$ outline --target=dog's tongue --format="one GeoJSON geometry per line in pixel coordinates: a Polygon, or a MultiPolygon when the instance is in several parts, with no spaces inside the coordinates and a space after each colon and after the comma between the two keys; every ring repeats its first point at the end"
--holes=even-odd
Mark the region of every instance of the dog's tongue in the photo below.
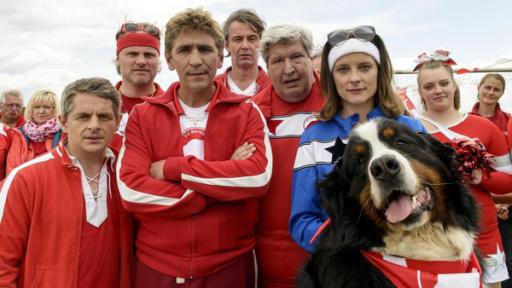
{"type": "Polygon", "coordinates": [[[410,196],[402,195],[396,200],[390,203],[388,208],[385,213],[388,222],[393,223],[397,223],[402,221],[408,217],[411,213],[413,209],[412,205],[412,201],[410,196]]]}

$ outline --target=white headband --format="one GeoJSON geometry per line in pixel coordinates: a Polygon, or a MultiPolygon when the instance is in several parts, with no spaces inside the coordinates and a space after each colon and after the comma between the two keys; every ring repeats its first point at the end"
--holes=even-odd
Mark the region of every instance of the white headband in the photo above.
{"type": "Polygon", "coordinates": [[[332,71],[335,63],[339,58],[345,55],[358,52],[365,53],[373,57],[378,64],[380,64],[380,56],[378,48],[370,41],[362,41],[356,38],[350,38],[344,42],[340,45],[334,46],[330,51],[328,57],[329,70],[332,71]]]}

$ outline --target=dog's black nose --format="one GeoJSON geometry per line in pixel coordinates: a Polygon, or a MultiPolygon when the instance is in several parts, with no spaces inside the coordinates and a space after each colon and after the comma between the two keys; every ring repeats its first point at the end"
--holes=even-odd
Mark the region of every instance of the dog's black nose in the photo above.
{"type": "Polygon", "coordinates": [[[397,176],[401,169],[399,163],[395,157],[391,155],[385,155],[373,160],[370,166],[370,171],[373,177],[381,181],[390,181],[394,180],[396,176],[397,176]]]}

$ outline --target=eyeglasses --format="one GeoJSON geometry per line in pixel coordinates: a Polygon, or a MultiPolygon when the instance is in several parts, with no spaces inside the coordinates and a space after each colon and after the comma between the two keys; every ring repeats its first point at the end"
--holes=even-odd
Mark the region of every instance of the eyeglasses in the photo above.
{"type": "Polygon", "coordinates": [[[118,32],[116,36],[117,40],[120,36],[125,34],[129,32],[143,32],[151,35],[159,39],[160,39],[160,32],[159,28],[153,25],[144,23],[136,23],[128,22],[130,23],[126,23],[122,24],[121,28],[118,32]]]}
{"type": "Polygon", "coordinates": [[[11,109],[20,109],[23,107],[21,106],[23,105],[14,103],[11,103],[7,104],[3,104],[3,106],[8,108],[11,109]]]}
{"type": "Polygon", "coordinates": [[[335,30],[331,32],[327,35],[328,41],[331,46],[335,46],[340,45],[345,41],[351,38],[354,38],[365,41],[372,41],[376,34],[374,26],[359,26],[352,29],[341,29],[335,30]]]}

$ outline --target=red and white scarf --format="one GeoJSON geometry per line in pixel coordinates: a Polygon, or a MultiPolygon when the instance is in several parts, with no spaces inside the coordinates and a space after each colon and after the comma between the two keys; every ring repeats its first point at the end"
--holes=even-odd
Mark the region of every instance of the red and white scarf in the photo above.
{"type": "Polygon", "coordinates": [[[468,261],[454,260],[456,261],[424,261],[397,257],[370,251],[360,250],[364,257],[376,267],[398,288],[410,288],[414,287],[423,288],[446,288],[450,287],[479,288],[483,287],[481,283],[481,268],[474,253],[472,253],[468,261]]]}
{"type": "Polygon", "coordinates": [[[39,125],[32,121],[27,121],[23,127],[23,131],[26,136],[33,142],[42,142],[46,140],[49,136],[54,134],[60,129],[60,125],[55,117],[49,120],[44,123],[39,125]]]}

